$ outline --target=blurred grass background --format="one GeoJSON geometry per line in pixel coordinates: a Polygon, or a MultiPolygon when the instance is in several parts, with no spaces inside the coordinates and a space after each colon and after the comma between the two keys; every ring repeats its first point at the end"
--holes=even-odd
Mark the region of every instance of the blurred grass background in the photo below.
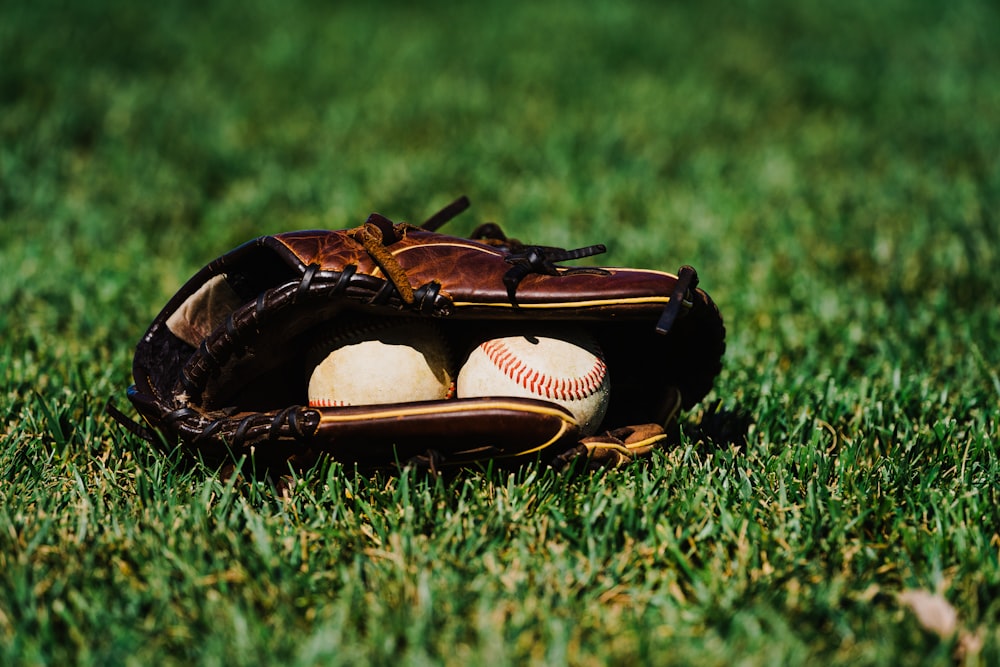
{"type": "Polygon", "coordinates": [[[1000,533],[998,286],[1000,271],[1000,8],[985,0],[820,3],[809,1],[406,3],[173,2],[151,7],[111,0],[15,2],[0,5],[0,474],[0,655],[5,663],[453,663],[735,663],[950,664],[957,651],[970,661],[1000,661],[1000,533]],[[411,478],[359,479],[338,469],[319,471],[289,503],[265,488],[231,489],[149,451],[107,420],[101,406],[128,385],[132,347],[163,303],[193,272],[223,252],[261,233],[355,226],[372,211],[416,223],[463,192],[474,207],[445,230],[464,234],[482,220],[496,220],[513,236],[555,246],[609,245],[604,262],[672,270],[692,263],[725,315],[730,335],[725,372],[704,408],[688,416],[684,446],[645,469],[578,482],[485,473],[448,484],[411,478]],[[943,639],[922,629],[893,596],[908,587],[940,592],[958,611],[963,631],[943,639]]]}

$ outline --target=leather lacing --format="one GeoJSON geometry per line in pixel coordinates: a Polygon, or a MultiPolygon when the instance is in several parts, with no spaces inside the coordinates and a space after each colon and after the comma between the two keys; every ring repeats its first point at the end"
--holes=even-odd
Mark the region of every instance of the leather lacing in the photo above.
{"type": "Polygon", "coordinates": [[[540,274],[554,276],[574,274],[609,275],[608,271],[599,268],[583,267],[557,267],[556,263],[578,259],[604,253],[606,249],[604,245],[599,244],[573,250],[567,250],[542,246],[523,246],[519,251],[508,254],[505,260],[514,266],[504,274],[503,280],[512,306],[517,307],[516,292],[522,280],[530,274],[540,274]]]}
{"type": "Polygon", "coordinates": [[[348,234],[362,245],[367,253],[382,271],[388,280],[395,288],[403,302],[409,305],[415,301],[414,289],[404,270],[386,246],[396,243],[401,237],[395,225],[389,220],[378,214],[372,214],[368,219],[365,224],[349,231],[348,234]]]}
{"type": "MultiPolygon", "coordinates": [[[[472,232],[472,238],[507,251],[506,261],[514,265],[503,278],[512,306],[517,307],[516,290],[522,280],[530,274],[559,275],[586,273],[597,275],[608,275],[608,271],[599,268],[581,267],[555,267],[558,262],[569,261],[604,253],[607,249],[601,244],[570,250],[553,247],[525,245],[516,239],[507,237],[496,223],[483,223],[472,232]]],[[[678,279],[669,301],[656,325],[656,332],[664,335],[668,333],[683,308],[692,307],[689,292],[698,286],[697,273],[693,267],[685,265],[678,271],[678,279]]]]}
{"type": "MultiPolygon", "coordinates": [[[[506,252],[505,261],[513,266],[504,275],[503,280],[511,305],[517,307],[516,291],[524,278],[532,274],[555,276],[573,274],[608,275],[608,271],[599,268],[583,267],[557,267],[558,263],[576,260],[604,253],[607,249],[602,243],[571,250],[548,246],[526,245],[515,239],[508,238],[496,223],[487,223],[476,228],[471,236],[475,240],[483,241],[506,252]]],[[[409,305],[415,303],[414,289],[405,271],[387,247],[399,241],[405,235],[406,225],[397,225],[377,213],[371,215],[364,225],[351,230],[347,233],[362,245],[367,253],[381,270],[404,302],[409,305]]],[[[434,230],[468,207],[468,201],[464,196],[443,209],[422,225],[423,229],[434,230]]]]}
{"type": "Polygon", "coordinates": [[[572,250],[568,250],[556,247],[524,244],[517,239],[506,236],[497,223],[489,222],[478,226],[471,235],[472,238],[502,250],[506,253],[505,261],[513,266],[503,277],[509,300],[514,308],[518,307],[516,292],[522,280],[530,274],[540,274],[553,276],[575,274],[608,275],[608,271],[599,268],[585,267],[556,267],[557,263],[574,260],[605,253],[607,248],[601,243],[572,250]]]}
{"type": "Polygon", "coordinates": [[[689,298],[689,291],[696,289],[699,282],[697,273],[693,267],[685,264],[678,272],[678,279],[672,292],[668,303],[661,315],[656,326],[656,332],[666,336],[680,312],[682,306],[690,308],[692,303],[689,298]]]}

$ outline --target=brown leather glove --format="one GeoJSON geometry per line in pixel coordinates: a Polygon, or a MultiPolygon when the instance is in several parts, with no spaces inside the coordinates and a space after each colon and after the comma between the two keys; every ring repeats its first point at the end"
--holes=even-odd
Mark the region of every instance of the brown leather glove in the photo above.
{"type": "Polygon", "coordinates": [[[389,467],[411,461],[435,468],[493,460],[522,461],[535,456],[560,468],[583,456],[588,467],[618,466],[645,455],[665,441],[681,409],[690,408],[710,391],[724,352],[724,326],[716,306],[698,286],[695,270],[684,266],[677,275],[644,269],[563,267],[556,264],[605,251],[602,245],[573,251],[523,244],[505,237],[493,223],[481,226],[470,241],[433,231],[469,204],[462,198],[420,226],[394,223],[375,213],[361,227],[340,231],[301,231],[257,238],[218,258],[192,277],[163,308],[137,346],[128,396],[140,414],[169,443],[177,441],[210,462],[230,462],[245,454],[266,465],[310,466],[322,455],[363,467],[389,467]],[[599,340],[611,378],[608,408],[597,435],[585,437],[570,411],[548,401],[511,397],[461,398],[343,407],[310,407],[306,396],[307,350],[320,329],[359,313],[367,316],[433,318],[457,351],[497,327],[544,324],[568,330],[584,330],[599,340]]]}

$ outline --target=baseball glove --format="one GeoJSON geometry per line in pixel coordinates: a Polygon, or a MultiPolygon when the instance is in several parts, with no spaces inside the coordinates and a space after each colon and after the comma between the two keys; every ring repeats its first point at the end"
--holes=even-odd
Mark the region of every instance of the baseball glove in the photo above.
{"type": "MultiPolygon", "coordinates": [[[[601,245],[573,250],[527,245],[506,237],[494,223],[483,224],[467,240],[435,231],[469,204],[463,197],[419,226],[397,224],[375,213],[360,227],[338,231],[299,231],[257,238],[216,259],[192,277],[162,309],[137,346],[128,398],[154,431],[132,422],[132,430],[154,441],[183,446],[210,464],[252,458],[257,465],[306,468],[324,456],[366,469],[413,463],[436,469],[488,461],[519,462],[536,457],[561,469],[575,461],[588,468],[621,465],[646,455],[669,439],[681,410],[691,408],[707,394],[721,368],[725,333],[721,316],[691,267],[682,267],[677,275],[643,269],[567,267],[558,264],[605,252],[601,245]],[[446,395],[440,398],[341,406],[310,403],[307,386],[317,342],[331,328],[357,319],[432,322],[446,340],[457,369],[468,350],[500,331],[586,332],[596,342],[609,378],[603,418],[590,435],[569,409],[544,397],[446,395]]],[[[351,359],[375,370],[379,359],[351,359]]]]}

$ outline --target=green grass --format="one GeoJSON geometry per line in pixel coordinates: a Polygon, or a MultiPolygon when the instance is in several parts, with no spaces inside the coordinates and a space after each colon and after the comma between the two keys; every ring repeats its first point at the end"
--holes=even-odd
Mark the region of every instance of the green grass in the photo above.
{"type": "Polygon", "coordinates": [[[324,3],[167,3],[164,7],[40,0],[0,8],[0,664],[697,664],[939,664],[1000,662],[1000,308],[1000,49],[1000,10],[984,1],[610,3],[371,3],[365,8],[324,3]],[[541,469],[472,472],[446,481],[411,475],[363,477],[335,466],[311,471],[285,500],[263,482],[233,486],[120,430],[102,411],[109,396],[124,408],[133,346],[166,299],[195,271],[221,253],[256,235],[302,228],[355,226],[372,211],[417,222],[463,192],[475,206],[446,229],[459,234],[490,218],[518,237],[571,248],[604,241],[608,263],[673,270],[690,262],[722,309],[730,334],[725,370],[710,398],[685,418],[682,442],[647,465],[593,477],[561,478],[541,469]],[[925,629],[896,596],[909,588],[941,593],[957,611],[960,631],[946,638],[925,629]]]}

